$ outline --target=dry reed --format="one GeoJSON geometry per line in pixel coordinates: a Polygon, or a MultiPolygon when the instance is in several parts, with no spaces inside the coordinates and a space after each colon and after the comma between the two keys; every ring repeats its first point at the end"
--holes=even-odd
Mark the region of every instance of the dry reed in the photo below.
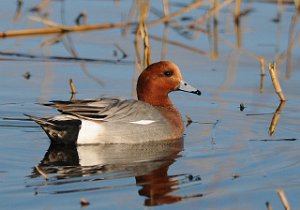
{"type": "Polygon", "coordinates": [[[272,81],[275,91],[279,97],[281,101],[286,101],[285,97],[282,91],[280,83],[279,83],[277,71],[277,67],[276,63],[271,63],[273,64],[269,64],[269,71],[272,81]]]}
{"type": "Polygon", "coordinates": [[[180,47],[187,50],[203,55],[208,55],[208,53],[198,48],[193,47],[174,41],[172,41],[168,39],[163,38],[153,35],[148,34],[149,38],[157,41],[168,43],[175,46],[180,47]]]}
{"type": "Polygon", "coordinates": [[[273,210],[271,203],[267,202],[264,204],[266,204],[267,210],[273,210]]]}
{"type": "Polygon", "coordinates": [[[283,190],[281,189],[277,189],[277,192],[280,199],[285,209],[285,210],[289,210],[291,209],[288,201],[283,190]]]}
{"type": "Polygon", "coordinates": [[[235,18],[236,18],[240,17],[241,13],[241,0],[236,0],[235,9],[235,18]]]}
{"type": "Polygon", "coordinates": [[[161,23],[165,23],[170,21],[170,20],[175,18],[176,17],[188,12],[192,10],[202,6],[204,5],[204,1],[194,1],[196,2],[192,3],[186,7],[185,7],[174,12],[157,20],[147,23],[147,26],[153,26],[157,25],[161,23]]]}
{"type": "Polygon", "coordinates": [[[262,57],[259,58],[261,72],[261,76],[265,76],[265,59],[262,57]]]}
{"type": "Polygon", "coordinates": [[[233,0],[225,0],[225,1],[218,5],[218,7],[215,7],[213,8],[207,13],[203,16],[199,18],[190,24],[189,23],[188,28],[194,28],[197,24],[201,24],[202,23],[207,19],[213,15],[217,13],[226,6],[233,2],[233,0]]]}
{"type": "Polygon", "coordinates": [[[53,27],[56,28],[66,29],[66,27],[62,25],[46,19],[38,17],[33,16],[29,16],[28,19],[32,21],[39,22],[45,25],[46,25],[51,28],[53,27]]]}
{"type": "Polygon", "coordinates": [[[151,60],[151,55],[150,44],[148,35],[147,26],[145,23],[148,16],[149,8],[149,2],[147,1],[140,1],[139,4],[139,18],[138,27],[136,32],[135,41],[135,46],[137,57],[138,62],[141,64],[140,51],[140,47],[139,40],[142,39],[143,47],[143,60],[142,65],[143,69],[150,65],[152,61],[151,60]]]}
{"type": "Polygon", "coordinates": [[[42,0],[39,5],[31,8],[30,11],[34,12],[38,12],[45,8],[45,6],[46,8],[49,2],[49,0],[42,0]]]}
{"type": "Polygon", "coordinates": [[[60,33],[75,32],[81,32],[95,30],[101,30],[115,28],[119,28],[126,27],[132,25],[134,25],[134,23],[119,22],[120,23],[113,23],[95,24],[77,25],[73,26],[69,26],[61,25],[56,27],[42,28],[31,29],[15,30],[0,32],[0,38],[6,38],[22,36],[44,35],[60,33]]]}
{"type": "Polygon", "coordinates": [[[259,59],[261,72],[260,77],[260,93],[263,93],[264,91],[264,85],[265,69],[265,59],[262,57],[260,58],[259,59]]]}
{"type": "Polygon", "coordinates": [[[41,175],[46,179],[44,180],[48,180],[49,179],[47,174],[38,166],[35,166],[35,168],[40,175],[41,175]]]}
{"type": "Polygon", "coordinates": [[[286,67],[286,78],[289,79],[291,75],[292,69],[292,50],[294,47],[294,45],[295,43],[293,35],[294,36],[295,29],[297,25],[299,17],[300,11],[300,10],[297,10],[293,17],[291,21],[291,25],[289,31],[289,38],[288,47],[286,53],[287,58],[286,67]]]}
{"type": "MultiPolygon", "coordinates": [[[[59,33],[74,32],[81,32],[93,30],[99,30],[115,28],[124,28],[130,26],[136,25],[136,23],[130,22],[109,23],[99,24],[89,24],[70,26],[63,25],[57,24],[53,24],[53,22],[48,20],[44,20],[40,21],[47,25],[52,27],[46,28],[27,29],[19,30],[12,30],[8,31],[0,32],[0,38],[6,38],[22,36],[44,35],[51,34],[59,33]]],[[[197,8],[205,4],[201,1],[196,1],[188,6],[174,12],[157,20],[152,21],[148,23],[143,23],[147,26],[153,26],[157,25],[161,23],[165,23],[178,16],[197,8]]],[[[38,20],[38,17],[33,19],[38,20]]],[[[139,24],[141,23],[139,20],[139,24]]]]}
{"type": "Polygon", "coordinates": [[[300,11],[300,1],[298,0],[294,0],[294,3],[298,11],[300,11]]]}
{"type": "Polygon", "coordinates": [[[169,5],[168,0],[163,0],[163,7],[164,15],[167,16],[169,15],[169,5]]]}
{"type": "Polygon", "coordinates": [[[69,81],[71,92],[72,94],[76,94],[76,89],[74,83],[72,79],[69,80],[69,81]]]}
{"type": "Polygon", "coordinates": [[[143,62],[144,68],[148,66],[152,63],[151,54],[149,38],[147,28],[145,24],[143,24],[141,29],[142,39],[143,37],[144,51],[144,57],[143,62]]]}
{"type": "MultiPolygon", "coordinates": [[[[219,55],[219,24],[218,22],[219,16],[218,12],[214,14],[213,21],[213,37],[214,43],[213,50],[211,56],[212,59],[218,59],[219,55]]],[[[219,0],[213,0],[213,8],[219,8],[219,0]]]]}
{"type": "Polygon", "coordinates": [[[16,11],[14,16],[13,21],[15,21],[15,22],[19,20],[21,16],[21,13],[23,4],[23,0],[17,0],[17,6],[16,11]]]}
{"type": "Polygon", "coordinates": [[[280,117],[281,112],[285,104],[285,101],[282,101],[277,108],[274,114],[269,127],[268,134],[271,136],[275,133],[280,117]]]}
{"type": "Polygon", "coordinates": [[[241,4],[240,0],[236,0],[235,9],[235,18],[234,16],[235,22],[236,39],[236,42],[237,48],[241,48],[241,40],[242,34],[240,21],[241,15],[241,4]]]}

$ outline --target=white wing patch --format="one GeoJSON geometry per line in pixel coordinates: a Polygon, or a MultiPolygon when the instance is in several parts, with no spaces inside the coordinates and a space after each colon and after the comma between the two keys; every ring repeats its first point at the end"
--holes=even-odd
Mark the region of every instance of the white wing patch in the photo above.
{"type": "Polygon", "coordinates": [[[140,120],[138,121],[130,122],[128,123],[143,125],[148,125],[157,121],[149,120],[140,120]]]}

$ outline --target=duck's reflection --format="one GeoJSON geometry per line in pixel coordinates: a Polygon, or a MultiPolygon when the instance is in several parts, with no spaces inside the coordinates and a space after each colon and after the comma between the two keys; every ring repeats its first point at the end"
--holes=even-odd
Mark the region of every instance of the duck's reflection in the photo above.
{"type": "Polygon", "coordinates": [[[168,176],[168,169],[170,165],[166,163],[166,165],[160,168],[150,172],[147,174],[139,176],[136,176],[136,183],[141,186],[143,187],[139,190],[139,194],[143,196],[147,197],[144,204],[147,206],[151,206],[164,204],[168,204],[177,202],[181,200],[181,196],[170,195],[171,192],[176,191],[176,186],[180,183],[176,180],[172,180],[172,178],[168,176]]]}
{"type": "MultiPolygon", "coordinates": [[[[85,181],[91,175],[99,174],[108,175],[110,180],[122,177],[128,177],[135,176],[136,184],[142,188],[138,191],[139,195],[146,196],[145,205],[150,206],[177,202],[181,200],[181,197],[169,194],[177,189],[178,179],[168,175],[169,166],[173,163],[183,149],[183,139],[177,140],[128,145],[124,144],[93,145],[87,146],[68,146],[50,145],[50,146],[39,166],[44,172],[51,176],[51,180],[58,180],[65,179],[66,183],[68,178],[75,177],[85,177],[85,181]]],[[[38,171],[34,170],[32,176],[34,177],[39,176],[38,171]]],[[[107,178],[100,176],[99,181],[107,178]]],[[[95,181],[95,175],[91,178],[95,181]]]]}

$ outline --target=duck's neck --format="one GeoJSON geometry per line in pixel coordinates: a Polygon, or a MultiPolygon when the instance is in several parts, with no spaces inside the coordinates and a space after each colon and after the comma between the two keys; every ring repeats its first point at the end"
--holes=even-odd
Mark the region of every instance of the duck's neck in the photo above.
{"type": "Polygon", "coordinates": [[[138,94],[138,100],[140,100],[150,104],[154,106],[163,107],[174,107],[174,106],[168,96],[169,95],[162,95],[155,93],[157,94],[152,94],[146,93],[148,94],[138,94]]]}

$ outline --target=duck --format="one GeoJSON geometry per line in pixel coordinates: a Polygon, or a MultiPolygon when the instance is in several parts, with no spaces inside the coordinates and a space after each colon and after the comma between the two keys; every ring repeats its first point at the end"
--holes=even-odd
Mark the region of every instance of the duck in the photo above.
{"type": "Polygon", "coordinates": [[[74,145],[108,144],[121,143],[132,144],[166,140],[181,139],[184,134],[184,124],[181,115],[169,97],[169,93],[176,91],[181,91],[201,95],[201,91],[185,82],[182,77],[179,67],[174,63],[170,61],[162,61],[151,64],[142,71],[138,78],[136,87],[137,95],[137,99],[128,99],[104,97],[95,99],[82,99],[67,101],[52,101],[41,104],[58,110],[61,114],[43,118],[27,115],[32,120],[36,122],[45,132],[51,141],[51,144],[74,145]]]}

